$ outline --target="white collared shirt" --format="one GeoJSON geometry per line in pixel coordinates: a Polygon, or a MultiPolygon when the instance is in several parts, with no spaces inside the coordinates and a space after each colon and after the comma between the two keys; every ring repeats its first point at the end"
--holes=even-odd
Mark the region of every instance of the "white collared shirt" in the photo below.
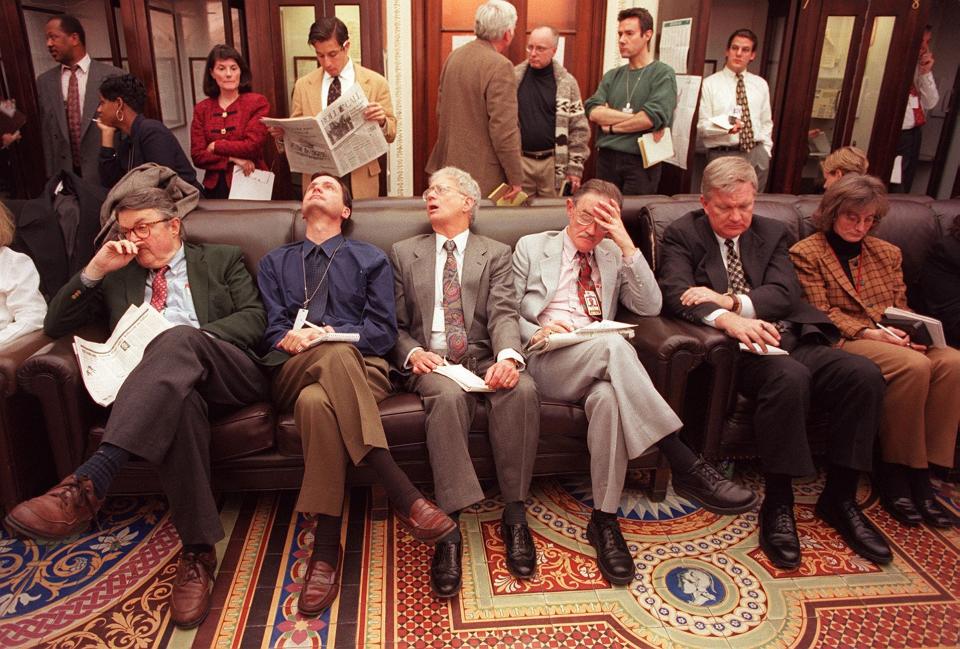
{"type": "Polygon", "coordinates": [[[925,73],[920,73],[919,64],[915,70],[913,82],[917,90],[918,95],[909,94],[901,130],[913,129],[916,125],[915,108],[922,107],[926,114],[938,105],[940,98],[932,71],[925,73]]]}
{"type": "Polygon", "coordinates": [[[39,290],[40,277],[31,258],[25,254],[14,251],[5,246],[0,246],[0,345],[33,331],[41,330],[48,306],[39,290]]]}
{"type": "MultiPolygon", "coordinates": [[[[341,70],[338,76],[341,88],[341,96],[347,92],[356,82],[356,72],[351,58],[347,57],[347,62],[341,70]]],[[[324,71],[323,76],[321,90],[321,104],[323,109],[327,109],[327,101],[330,87],[334,78],[324,71]]]]}
{"type": "MultiPolygon", "coordinates": [[[[188,280],[186,260],[183,243],[168,263],[169,269],[165,275],[167,282],[167,300],[165,309],[161,312],[165,319],[174,324],[183,324],[196,328],[200,327],[188,280]]],[[[152,297],[152,283],[156,274],[156,270],[150,270],[147,275],[144,303],[148,305],[152,297]]]]}
{"type": "MultiPolygon", "coordinates": [[[[738,294],[737,296],[740,301],[741,305],[740,315],[745,318],[755,318],[756,314],[752,301],[747,294],[738,294]]],[[[703,318],[703,322],[708,325],[716,327],[715,321],[720,315],[730,312],[726,309],[720,308],[715,310],[703,318]]],[[[727,251],[725,241],[727,239],[713,232],[719,246],[724,268],[727,269],[727,251]]],[[[736,250],[739,256],[740,252],[739,240],[740,235],[732,238],[736,250]]],[[[740,255],[741,259],[742,265],[742,255],[740,255]]]]}
{"type": "MultiPolygon", "coordinates": [[[[87,82],[89,75],[90,67],[92,59],[87,53],[81,60],[77,62],[78,68],[77,73],[77,77],[80,107],[81,115],[83,111],[87,82]]],[[[68,98],[69,84],[71,72],[68,66],[61,66],[61,86],[63,99],[66,104],[68,98]]]]}
{"type": "MultiPolygon", "coordinates": [[[[739,145],[739,134],[730,134],[727,130],[711,122],[712,118],[732,116],[737,108],[736,91],[737,81],[736,74],[725,65],[724,68],[703,80],[697,128],[699,137],[706,148],[739,145]]],[[[758,143],[762,143],[768,155],[772,154],[772,117],[768,84],[763,78],[744,70],[744,82],[754,135],[754,140],[758,143]]]]}

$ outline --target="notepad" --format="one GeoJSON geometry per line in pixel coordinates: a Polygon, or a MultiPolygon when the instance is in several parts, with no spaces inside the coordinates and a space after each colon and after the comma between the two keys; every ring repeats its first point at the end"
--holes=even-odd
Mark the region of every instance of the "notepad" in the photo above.
{"type": "Polygon", "coordinates": [[[252,200],[270,200],[272,196],[275,174],[269,171],[256,169],[249,176],[245,176],[239,166],[234,166],[229,199],[252,200]]]}
{"type": "Polygon", "coordinates": [[[495,392],[481,378],[462,365],[458,364],[449,364],[440,366],[432,370],[436,373],[452,380],[460,386],[465,392],[495,392]]]}
{"type": "Polygon", "coordinates": [[[655,141],[653,132],[643,134],[638,140],[638,143],[642,157],[644,168],[648,168],[663,161],[673,158],[675,154],[670,127],[663,128],[663,134],[659,142],[655,141]]]}

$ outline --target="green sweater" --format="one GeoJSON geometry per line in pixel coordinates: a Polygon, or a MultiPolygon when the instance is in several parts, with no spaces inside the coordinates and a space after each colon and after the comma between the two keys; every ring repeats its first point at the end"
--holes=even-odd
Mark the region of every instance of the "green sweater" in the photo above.
{"type": "MultiPolygon", "coordinates": [[[[603,77],[595,93],[585,103],[585,109],[588,116],[595,107],[606,105],[616,110],[622,110],[628,101],[634,113],[644,111],[653,122],[653,131],[671,125],[677,101],[677,90],[675,72],[670,66],[659,61],[654,61],[638,70],[630,70],[628,63],[610,70],[603,77]]],[[[598,147],[639,155],[639,146],[637,140],[640,132],[633,133],[599,134],[597,141],[598,147]]]]}

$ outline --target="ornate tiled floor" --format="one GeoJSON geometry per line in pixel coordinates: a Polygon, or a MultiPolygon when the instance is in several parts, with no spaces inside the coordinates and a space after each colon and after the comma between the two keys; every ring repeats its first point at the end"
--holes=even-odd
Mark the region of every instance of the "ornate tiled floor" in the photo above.
{"type": "MultiPolygon", "coordinates": [[[[227,496],[221,511],[228,535],[217,551],[222,558],[211,613],[200,628],[186,633],[170,626],[167,600],[179,545],[161,498],[112,498],[102,515],[102,530],[63,544],[40,546],[0,535],[0,647],[86,647],[488,647],[960,647],[960,532],[902,528],[881,510],[865,485],[859,494],[870,516],[891,538],[897,559],[882,569],[851,554],[812,514],[819,482],[797,485],[797,513],[805,557],[801,568],[789,573],[772,568],[757,547],[756,516],[721,517],[705,512],[671,493],[663,503],[649,503],[639,491],[628,490],[622,501],[623,530],[636,560],[639,577],[628,587],[608,587],[600,577],[584,533],[590,502],[585,481],[537,480],[527,507],[538,550],[538,578],[518,582],[506,571],[498,527],[500,504],[492,498],[460,517],[465,539],[465,573],[461,596],[445,603],[429,596],[429,549],[413,540],[390,516],[378,521],[371,515],[367,490],[353,490],[343,532],[345,554],[342,594],[330,612],[315,620],[301,619],[293,612],[312,535],[310,519],[292,514],[293,494],[227,496]]],[[[941,492],[950,505],[960,504],[960,492],[952,487],[941,492]]]]}

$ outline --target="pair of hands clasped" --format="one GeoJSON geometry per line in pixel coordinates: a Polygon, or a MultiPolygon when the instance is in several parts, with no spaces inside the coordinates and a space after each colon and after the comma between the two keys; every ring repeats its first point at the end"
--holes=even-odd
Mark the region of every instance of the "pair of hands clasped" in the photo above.
{"type": "Polygon", "coordinates": [[[780,341],[780,334],[774,325],[768,322],[753,318],[746,318],[734,312],[735,302],[732,296],[725,294],[721,294],[705,286],[695,286],[687,289],[680,297],[681,304],[686,307],[694,306],[705,303],[712,303],[728,311],[715,318],[715,326],[731,337],[749,346],[758,346],[763,353],[767,353],[767,346],[779,347],[780,341]]]}
{"type": "Polygon", "coordinates": [[[290,329],[276,345],[280,349],[288,354],[295,355],[302,352],[309,347],[311,343],[325,333],[335,333],[334,327],[329,326],[325,326],[317,328],[310,327],[297,330],[290,329]]]}
{"type": "MultiPolygon", "coordinates": [[[[510,389],[516,386],[519,380],[519,371],[515,362],[511,358],[496,362],[490,366],[484,376],[484,381],[488,387],[495,390],[503,388],[510,389]]],[[[410,356],[409,360],[413,373],[419,375],[429,374],[437,368],[446,364],[445,359],[436,353],[421,349],[416,351],[410,356]]]]}

